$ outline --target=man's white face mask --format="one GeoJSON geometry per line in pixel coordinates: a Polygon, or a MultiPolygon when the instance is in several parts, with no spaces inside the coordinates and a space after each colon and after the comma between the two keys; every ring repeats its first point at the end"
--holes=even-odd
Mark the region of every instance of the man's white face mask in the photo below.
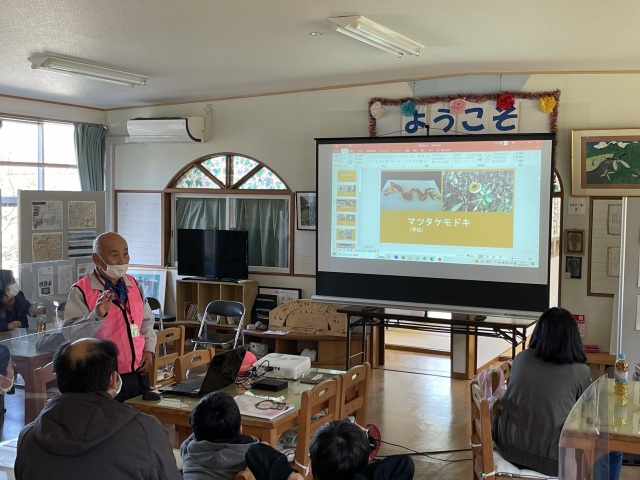
{"type": "Polygon", "coordinates": [[[20,288],[18,284],[14,282],[14,283],[8,286],[5,292],[10,298],[16,297],[19,292],[20,292],[20,288]]]}
{"type": "Polygon", "coordinates": [[[115,265],[111,265],[106,262],[98,255],[101,260],[106,264],[106,269],[104,269],[105,274],[109,277],[113,279],[118,279],[123,278],[128,270],[129,264],[115,265]]]}
{"type": "Polygon", "coordinates": [[[117,377],[115,390],[113,391],[115,392],[113,395],[114,399],[120,392],[122,387],[122,379],[120,375],[116,372],[117,377]]]}

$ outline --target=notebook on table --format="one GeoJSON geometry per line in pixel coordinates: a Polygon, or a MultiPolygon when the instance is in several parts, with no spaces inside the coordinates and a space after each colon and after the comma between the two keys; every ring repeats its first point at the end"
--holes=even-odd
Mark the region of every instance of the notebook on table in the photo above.
{"type": "Polygon", "coordinates": [[[316,385],[326,380],[331,379],[337,375],[337,373],[321,372],[316,369],[311,368],[303,376],[299,378],[299,383],[311,384],[316,385]]]}
{"type": "Polygon", "coordinates": [[[198,397],[223,388],[235,382],[243,360],[246,350],[243,346],[232,350],[226,351],[215,355],[210,363],[205,376],[186,380],[173,385],[165,386],[157,390],[162,393],[198,397]]]}

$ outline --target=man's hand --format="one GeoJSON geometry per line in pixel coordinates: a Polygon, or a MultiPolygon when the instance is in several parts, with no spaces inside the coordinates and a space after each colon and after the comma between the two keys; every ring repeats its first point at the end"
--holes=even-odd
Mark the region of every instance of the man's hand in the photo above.
{"type": "Polygon", "coordinates": [[[100,294],[96,303],[95,309],[98,316],[102,317],[106,316],[110,307],[111,307],[114,295],[111,291],[105,290],[100,294]]]}
{"type": "Polygon", "coordinates": [[[143,353],[141,362],[137,371],[141,373],[148,373],[151,368],[153,360],[153,355],[151,352],[145,351],[143,353]]]}
{"type": "Polygon", "coordinates": [[[22,323],[19,321],[13,321],[8,324],[8,330],[15,330],[16,328],[20,328],[22,327],[22,323]]]}

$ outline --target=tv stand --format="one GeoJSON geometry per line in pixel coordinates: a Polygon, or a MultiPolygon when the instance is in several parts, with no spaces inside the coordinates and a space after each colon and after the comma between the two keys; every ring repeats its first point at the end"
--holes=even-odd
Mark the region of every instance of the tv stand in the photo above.
{"type": "Polygon", "coordinates": [[[243,281],[239,283],[228,281],[224,281],[195,277],[176,280],[176,320],[181,321],[188,320],[197,321],[197,318],[186,318],[186,310],[190,304],[197,304],[197,313],[203,313],[208,303],[214,300],[225,300],[238,301],[243,303],[245,307],[245,323],[250,322],[251,312],[257,295],[258,287],[258,283],[254,280],[243,281]]]}

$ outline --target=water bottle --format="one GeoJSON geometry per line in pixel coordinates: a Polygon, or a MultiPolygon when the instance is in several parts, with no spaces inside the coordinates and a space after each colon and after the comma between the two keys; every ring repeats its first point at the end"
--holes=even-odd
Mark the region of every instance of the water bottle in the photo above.
{"type": "Polygon", "coordinates": [[[616,402],[621,405],[627,405],[628,376],[628,362],[625,358],[625,354],[621,354],[615,363],[614,370],[614,398],[616,402]]]}
{"type": "Polygon", "coordinates": [[[36,309],[37,327],[37,332],[42,333],[46,331],[46,323],[47,317],[45,303],[39,302],[36,309]]]}

